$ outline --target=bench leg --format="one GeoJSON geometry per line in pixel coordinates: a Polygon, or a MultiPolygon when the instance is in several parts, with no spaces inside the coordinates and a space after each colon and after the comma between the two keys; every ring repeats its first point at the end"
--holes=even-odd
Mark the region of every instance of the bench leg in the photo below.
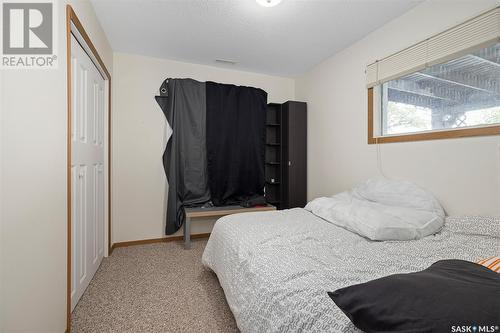
{"type": "Polygon", "coordinates": [[[191,219],[188,217],[186,217],[184,224],[184,241],[185,249],[189,249],[191,245],[190,242],[190,233],[191,219]]]}

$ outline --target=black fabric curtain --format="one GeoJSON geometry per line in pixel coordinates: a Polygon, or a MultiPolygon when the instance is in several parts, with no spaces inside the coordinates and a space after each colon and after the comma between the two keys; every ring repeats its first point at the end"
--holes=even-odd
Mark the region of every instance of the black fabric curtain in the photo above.
{"type": "Polygon", "coordinates": [[[210,82],[206,82],[206,141],[208,164],[208,180],[212,201],[215,206],[238,204],[263,194],[265,178],[265,127],[267,104],[267,93],[261,89],[210,82]]]}
{"type": "Polygon", "coordinates": [[[160,94],[156,99],[173,131],[163,155],[163,163],[168,183],[168,190],[166,224],[166,234],[174,234],[185,221],[184,208],[207,204],[217,206],[238,204],[258,198],[263,203],[265,156],[265,127],[267,104],[267,93],[261,89],[209,82],[204,83],[189,79],[166,79],[160,87],[160,94]]]}
{"type": "Polygon", "coordinates": [[[200,205],[210,200],[210,193],[208,183],[206,144],[206,88],[204,83],[189,79],[166,79],[160,88],[161,95],[155,97],[158,103],[166,117],[172,132],[163,155],[163,163],[169,187],[168,192],[166,222],[166,234],[174,234],[182,225],[185,218],[183,208],[187,206],[200,205]]]}

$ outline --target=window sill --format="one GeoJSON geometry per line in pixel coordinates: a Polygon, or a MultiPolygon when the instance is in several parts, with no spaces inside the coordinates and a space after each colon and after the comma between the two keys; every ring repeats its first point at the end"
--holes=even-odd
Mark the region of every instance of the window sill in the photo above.
{"type": "Polygon", "coordinates": [[[431,132],[417,133],[402,135],[395,135],[378,137],[368,136],[368,144],[386,143],[405,142],[431,140],[444,139],[461,138],[470,137],[485,136],[500,135],[500,125],[496,126],[492,126],[446,130],[431,132]]]}

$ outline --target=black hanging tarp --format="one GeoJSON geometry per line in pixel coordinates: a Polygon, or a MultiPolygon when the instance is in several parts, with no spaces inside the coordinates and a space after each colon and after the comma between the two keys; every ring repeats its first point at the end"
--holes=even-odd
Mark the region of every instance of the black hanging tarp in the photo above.
{"type": "Polygon", "coordinates": [[[209,181],[209,187],[213,204],[217,206],[232,204],[239,204],[251,198],[263,195],[265,176],[265,126],[267,103],[267,93],[261,89],[210,82],[206,82],[206,140],[209,181]]]}
{"type": "Polygon", "coordinates": [[[163,155],[163,163],[168,182],[168,192],[166,222],[166,234],[173,234],[181,227],[185,219],[183,207],[202,204],[210,200],[210,193],[208,185],[206,144],[206,84],[190,79],[166,79],[160,88],[161,95],[155,97],[166,118],[172,130],[172,134],[168,141],[166,149],[163,155]]]}

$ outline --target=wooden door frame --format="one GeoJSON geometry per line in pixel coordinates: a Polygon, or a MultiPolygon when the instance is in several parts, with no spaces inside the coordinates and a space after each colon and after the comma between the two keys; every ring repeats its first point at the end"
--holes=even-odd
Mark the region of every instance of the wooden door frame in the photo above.
{"type": "Polygon", "coordinates": [[[108,255],[112,253],[111,230],[111,119],[111,76],[95,47],[73,9],[70,5],[66,5],[66,24],[67,78],[67,292],[66,309],[67,313],[66,326],[66,332],[71,332],[71,288],[72,246],[72,208],[72,196],[71,165],[72,149],[71,140],[72,118],[72,82],[71,45],[72,25],[76,28],[78,32],[83,39],[106,76],[105,81],[108,81],[108,106],[107,162],[108,174],[107,184],[108,188],[108,212],[107,216],[108,222],[108,237],[107,241],[108,245],[107,250],[108,255]]]}

